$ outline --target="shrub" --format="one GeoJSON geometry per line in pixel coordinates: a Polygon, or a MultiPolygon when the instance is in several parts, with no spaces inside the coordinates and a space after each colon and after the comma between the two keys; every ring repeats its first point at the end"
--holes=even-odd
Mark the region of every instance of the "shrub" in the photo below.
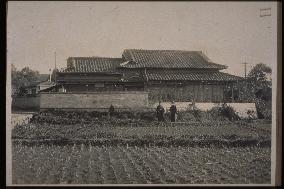
{"type": "Polygon", "coordinates": [[[194,110],[190,110],[190,111],[194,116],[197,120],[200,120],[202,116],[202,111],[198,109],[192,109],[194,110]]]}
{"type": "Polygon", "coordinates": [[[231,121],[237,120],[241,119],[239,117],[233,108],[233,107],[226,105],[228,104],[224,104],[220,107],[217,106],[212,108],[209,112],[210,113],[212,117],[217,117],[215,118],[222,116],[220,117],[227,118],[231,121]]]}
{"type": "Polygon", "coordinates": [[[220,109],[220,107],[216,106],[215,106],[210,110],[208,112],[211,116],[211,117],[215,118],[213,117],[217,118],[221,116],[220,109]]]}
{"type": "Polygon", "coordinates": [[[202,116],[203,118],[202,114],[203,112],[199,109],[196,109],[192,110],[188,110],[180,112],[178,114],[179,117],[177,118],[183,121],[201,121],[202,116]]]}
{"type": "Polygon", "coordinates": [[[271,120],[272,116],[272,108],[271,110],[272,104],[270,103],[262,100],[258,100],[256,101],[256,105],[257,117],[260,119],[264,119],[271,120]]]}
{"type": "Polygon", "coordinates": [[[141,112],[140,115],[140,119],[147,120],[148,121],[152,121],[156,120],[156,116],[155,112],[141,112]]]}
{"type": "Polygon", "coordinates": [[[116,118],[120,118],[125,119],[130,118],[131,119],[135,118],[135,113],[134,112],[126,111],[121,111],[123,112],[119,112],[116,114],[116,118]]]}
{"type": "Polygon", "coordinates": [[[185,121],[195,121],[196,119],[194,115],[189,110],[187,111],[181,112],[180,111],[178,115],[180,120],[185,121]]]}

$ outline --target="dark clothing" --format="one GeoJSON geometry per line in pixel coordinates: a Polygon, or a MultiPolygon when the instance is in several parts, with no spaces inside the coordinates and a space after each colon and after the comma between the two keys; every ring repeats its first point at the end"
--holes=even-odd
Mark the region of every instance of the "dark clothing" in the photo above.
{"type": "Polygon", "coordinates": [[[170,116],[171,122],[175,122],[175,117],[177,110],[176,106],[174,105],[171,106],[169,112],[170,110],[170,116]]]}
{"type": "Polygon", "coordinates": [[[109,109],[109,115],[112,116],[114,115],[114,110],[115,112],[114,107],[112,104],[109,109]]]}
{"type": "Polygon", "coordinates": [[[165,111],[163,107],[164,106],[158,105],[156,110],[158,121],[164,121],[165,120],[164,117],[164,113],[165,111]]]}

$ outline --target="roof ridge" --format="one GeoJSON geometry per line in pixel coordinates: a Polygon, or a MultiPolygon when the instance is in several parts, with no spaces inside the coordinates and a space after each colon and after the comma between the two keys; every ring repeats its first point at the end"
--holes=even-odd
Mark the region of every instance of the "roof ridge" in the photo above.
{"type": "Polygon", "coordinates": [[[81,57],[77,56],[79,57],[67,57],[70,58],[80,58],[84,59],[93,58],[109,59],[123,59],[120,57],[109,57],[95,56],[87,56],[83,57],[79,56],[81,57]]]}
{"type": "Polygon", "coordinates": [[[133,48],[135,49],[126,49],[123,51],[133,51],[131,50],[138,51],[167,51],[182,52],[201,52],[203,51],[192,50],[178,49],[137,49],[133,48]]]}
{"type": "Polygon", "coordinates": [[[125,64],[124,66],[129,68],[140,67],[153,67],[151,68],[157,67],[188,68],[204,68],[223,69],[227,68],[227,66],[215,63],[206,56],[202,51],[176,50],[159,50],[139,49],[124,49],[125,59],[131,60],[137,64],[125,64]]]}

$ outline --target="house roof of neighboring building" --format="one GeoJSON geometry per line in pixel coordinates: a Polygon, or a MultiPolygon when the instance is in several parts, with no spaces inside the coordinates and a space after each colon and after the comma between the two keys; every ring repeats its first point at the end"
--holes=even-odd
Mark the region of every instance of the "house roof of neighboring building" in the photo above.
{"type": "Polygon", "coordinates": [[[26,84],[25,88],[31,88],[36,86],[40,84],[40,83],[47,82],[48,82],[49,78],[49,74],[39,74],[36,80],[32,82],[30,82],[27,86],[26,84]]]}
{"type": "Polygon", "coordinates": [[[42,82],[39,81],[35,81],[33,82],[32,82],[25,86],[24,88],[31,88],[35,87],[40,83],[42,82]]]}
{"type": "Polygon", "coordinates": [[[55,82],[53,81],[49,82],[51,81],[46,81],[38,83],[38,85],[46,85],[51,86],[55,85],[55,82]]]}
{"type": "Polygon", "coordinates": [[[85,72],[83,73],[90,72],[116,72],[116,68],[119,67],[122,62],[124,62],[125,61],[121,58],[116,58],[96,57],[69,57],[67,61],[68,62],[70,62],[67,67],[67,68],[60,70],[60,72],[85,72]]]}
{"type": "Polygon", "coordinates": [[[37,81],[40,82],[47,81],[49,78],[49,74],[39,74],[38,79],[37,81]]]}
{"type": "Polygon", "coordinates": [[[40,88],[40,92],[44,91],[48,91],[52,89],[56,86],[55,82],[51,81],[52,82],[46,81],[44,82],[39,83],[40,88]]]}
{"type": "Polygon", "coordinates": [[[227,68],[227,66],[214,63],[205,55],[200,51],[195,51],[173,50],[152,50],[130,49],[126,49],[123,53],[122,57],[129,61],[127,64],[122,65],[122,67],[131,68],[179,68],[202,69],[217,69],[219,70],[227,68]]]}
{"type": "Polygon", "coordinates": [[[221,72],[183,72],[165,71],[157,71],[153,72],[147,72],[146,75],[147,79],[150,80],[155,81],[153,80],[162,81],[168,81],[172,80],[185,81],[185,80],[192,81],[234,81],[243,79],[242,77],[236,76],[221,72]]]}
{"type": "Polygon", "coordinates": [[[33,82],[26,86],[25,88],[32,88],[38,86],[46,85],[51,86],[55,85],[56,84],[52,81],[53,82],[45,81],[36,81],[34,82],[33,82]]]}

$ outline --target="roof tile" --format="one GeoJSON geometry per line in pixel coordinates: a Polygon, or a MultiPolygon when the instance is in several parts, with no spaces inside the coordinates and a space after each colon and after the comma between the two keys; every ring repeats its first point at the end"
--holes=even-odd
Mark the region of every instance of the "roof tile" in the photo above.
{"type": "Polygon", "coordinates": [[[244,79],[242,77],[236,76],[221,72],[189,72],[169,71],[156,71],[154,72],[147,72],[147,76],[149,80],[157,80],[164,81],[171,80],[175,80],[186,81],[184,80],[193,81],[203,81],[201,80],[208,81],[232,81],[244,79]]]}
{"type": "Polygon", "coordinates": [[[143,67],[150,68],[187,68],[208,69],[206,68],[213,69],[223,69],[227,68],[227,66],[214,63],[200,51],[193,51],[171,50],[148,50],[130,49],[126,49],[123,53],[123,57],[130,62],[122,67],[131,68],[145,68],[143,67]]]}
{"type": "Polygon", "coordinates": [[[116,72],[116,68],[120,66],[120,65],[124,60],[121,58],[115,58],[97,57],[69,57],[67,61],[73,63],[68,65],[68,67],[60,71],[61,72],[116,72]]]}

